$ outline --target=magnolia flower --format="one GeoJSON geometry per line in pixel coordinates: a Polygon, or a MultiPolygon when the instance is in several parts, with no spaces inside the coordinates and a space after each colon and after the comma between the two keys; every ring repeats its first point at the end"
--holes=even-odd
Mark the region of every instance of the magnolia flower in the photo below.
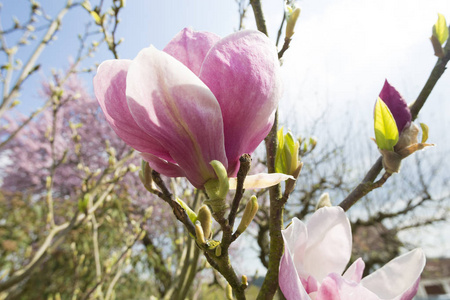
{"type": "Polygon", "coordinates": [[[268,133],[273,125],[274,113],[281,95],[281,86],[278,61],[276,49],[266,36],[256,31],[249,30],[237,32],[222,39],[215,34],[184,29],[172,39],[162,52],[151,46],[140,51],[134,60],[108,60],[101,64],[94,79],[95,94],[108,122],[114,130],[127,144],[140,152],[143,159],[147,161],[151,168],[164,175],[172,177],[186,177],[196,188],[202,188],[208,180],[217,177],[209,162],[216,160],[224,165],[230,177],[236,176],[239,166],[239,157],[245,153],[251,154],[268,133]]]}
{"type": "Polygon", "coordinates": [[[421,144],[418,140],[419,127],[412,122],[412,116],[409,108],[405,100],[395,88],[386,80],[375,106],[375,112],[374,114],[376,142],[383,157],[383,165],[387,172],[392,173],[399,172],[402,159],[417,151],[429,146],[433,146],[433,144],[426,144],[428,133],[428,128],[425,124],[421,124],[423,131],[421,144]]]}
{"type": "Polygon", "coordinates": [[[361,299],[408,300],[413,298],[417,291],[421,273],[425,264],[425,257],[421,249],[416,249],[392,260],[383,267],[361,280],[364,268],[364,263],[360,257],[344,272],[351,255],[352,240],[350,224],[343,210],[339,207],[325,207],[316,211],[306,225],[295,217],[288,228],[282,231],[285,244],[285,252],[280,262],[279,285],[287,300],[305,300],[309,299],[322,300],[357,300],[361,299]]]}

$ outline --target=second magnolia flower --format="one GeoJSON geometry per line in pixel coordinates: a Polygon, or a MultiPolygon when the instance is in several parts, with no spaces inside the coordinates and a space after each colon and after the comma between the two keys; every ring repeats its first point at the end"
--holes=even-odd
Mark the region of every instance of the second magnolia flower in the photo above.
{"type": "Polygon", "coordinates": [[[174,177],[186,177],[195,187],[202,188],[205,182],[216,176],[209,163],[213,160],[218,160],[226,167],[229,176],[235,176],[239,167],[239,157],[245,153],[252,153],[268,133],[273,125],[274,115],[281,93],[280,70],[276,49],[269,39],[260,32],[249,30],[234,33],[222,39],[215,34],[184,29],[161,51],[151,47],[141,50],[134,60],[109,60],[102,63],[94,80],[95,94],[108,121],[117,134],[130,146],[138,150],[151,167],[163,175],[174,177]]]}

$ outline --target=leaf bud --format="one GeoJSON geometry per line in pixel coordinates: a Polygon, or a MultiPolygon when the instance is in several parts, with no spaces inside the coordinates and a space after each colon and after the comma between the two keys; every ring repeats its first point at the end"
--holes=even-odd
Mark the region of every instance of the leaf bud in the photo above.
{"type": "Polygon", "coordinates": [[[195,223],[195,227],[196,239],[199,244],[202,245],[206,243],[204,234],[200,221],[196,221],[195,223]]]}
{"type": "Polygon", "coordinates": [[[207,205],[202,205],[198,211],[197,216],[197,220],[200,221],[204,233],[205,239],[209,239],[211,235],[212,217],[211,212],[207,205]]]}
{"type": "Polygon", "coordinates": [[[258,210],[258,206],[257,197],[253,195],[247,203],[240,223],[236,231],[236,233],[238,236],[244,232],[253,219],[256,214],[258,210]]]}
{"type": "Polygon", "coordinates": [[[215,249],[215,255],[218,257],[220,257],[222,253],[221,245],[219,244],[215,249]]]}
{"type": "Polygon", "coordinates": [[[277,173],[281,173],[289,175],[293,175],[297,172],[300,165],[299,158],[299,140],[296,141],[290,131],[283,136],[283,127],[277,133],[278,145],[275,160],[275,170],[277,173]]]}
{"type": "Polygon", "coordinates": [[[289,6],[286,6],[286,17],[287,21],[286,28],[285,38],[288,39],[292,38],[294,31],[295,26],[301,11],[300,8],[294,8],[294,9],[289,6]]]}
{"type": "Polygon", "coordinates": [[[241,279],[242,285],[244,285],[246,288],[248,285],[248,280],[246,275],[242,275],[241,279]]]}
{"type": "Polygon", "coordinates": [[[330,207],[332,206],[329,195],[328,193],[323,193],[320,197],[318,201],[316,206],[316,210],[317,210],[323,207],[330,207]]]}
{"type": "Polygon", "coordinates": [[[233,300],[232,288],[230,284],[227,284],[225,292],[226,292],[226,296],[227,300],[233,300]]]}

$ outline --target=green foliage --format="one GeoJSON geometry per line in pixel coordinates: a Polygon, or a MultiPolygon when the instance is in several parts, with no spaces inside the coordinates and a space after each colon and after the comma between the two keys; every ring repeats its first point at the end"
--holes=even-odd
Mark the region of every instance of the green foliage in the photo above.
{"type": "Polygon", "coordinates": [[[189,218],[194,225],[197,220],[197,215],[184,201],[177,197],[176,199],[175,199],[186,212],[189,218]]]}
{"type": "Polygon", "coordinates": [[[441,45],[443,45],[447,40],[449,36],[449,32],[445,18],[442,14],[438,13],[438,18],[437,22],[433,25],[433,35],[437,38],[441,45]]]}
{"type": "Polygon", "coordinates": [[[395,120],[386,104],[385,104],[381,98],[378,98],[375,106],[374,117],[374,123],[375,137],[377,145],[380,150],[384,150],[393,151],[394,146],[398,143],[399,134],[395,120]]]}
{"type": "Polygon", "coordinates": [[[275,161],[275,171],[278,173],[282,173],[290,175],[297,169],[298,165],[299,146],[299,142],[295,140],[291,132],[289,131],[283,136],[283,127],[277,132],[278,144],[275,161]]]}
{"type": "Polygon", "coordinates": [[[428,126],[424,123],[420,123],[420,125],[422,129],[422,136],[421,143],[425,143],[428,139],[428,134],[429,130],[428,126]]]}

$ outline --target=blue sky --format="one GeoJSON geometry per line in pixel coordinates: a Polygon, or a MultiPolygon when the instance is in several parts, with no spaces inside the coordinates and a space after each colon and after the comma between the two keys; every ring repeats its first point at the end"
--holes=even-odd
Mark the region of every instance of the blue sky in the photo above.
{"type": "MultiPolygon", "coordinates": [[[[290,128],[302,134],[322,134],[315,131],[316,125],[325,127],[335,139],[345,139],[352,148],[359,140],[367,141],[373,135],[372,120],[373,106],[386,78],[398,89],[409,103],[417,97],[436,61],[429,39],[438,11],[450,20],[450,1],[446,0],[305,0],[297,2],[302,11],[290,49],[286,52],[283,61],[283,71],[285,90],[280,113],[282,121],[290,128]],[[353,126],[343,137],[343,127],[353,126]]],[[[121,58],[134,58],[141,49],[152,44],[161,50],[179,30],[189,26],[197,30],[211,31],[224,36],[237,30],[239,22],[238,7],[234,0],[169,0],[165,1],[149,0],[128,0],[126,9],[121,13],[121,22],[117,35],[125,40],[117,49],[121,58]]],[[[90,16],[80,7],[70,12],[63,21],[62,31],[42,55],[40,62],[44,66],[38,75],[27,81],[21,97],[22,111],[28,112],[42,104],[38,94],[40,82],[48,76],[51,68],[60,69],[68,66],[68,58],[75,55],[78,44],[76,35],[82,31],[90,16]]],[[[450,127],[450,75],[447,71],[438,83],[418,119],[430,126],[430,140],[439,146],[426,152],[441,160],[450,150],[450,136],[447,132],[450,127]]],[[[263,6],[270,35],[274,42],[283,13],[283,0],[263,0],[263,6]]],[[[28,0],[5,0],[1,13],[1,22],[4,28],[10,27],[13,14],[22,20],[28,15],[28,0]]],[[[60,0],[45,0],[41,2],[47,13],[54,16],[66,1],[60,0]]],[[[103,47],[95,58],[86,62],[86,66],[112,58],[111,54],[103,47]]],[[[256,28],[250,7],[245,23],[246,28],[256,28]]],[[[87,86],[92,90],[91,80],[94,74],[84,75],[87,86]]],[[[25,51],[19,55],[25,62],[31,51],[25,51]]],[[[450,250],[450,246],[445,246],[439,250],[443,253],[450,250]]],[[[376,154],[366,161],[369,165],[376,159],[376,154]]],[[[428,253],[439,256],[430,246],[428,253]]],[[[319,136],[319,142],[324,143],[324,137],[319,136]]],[[[448,231],[445,239],[450,240],[448,231]]]]}

